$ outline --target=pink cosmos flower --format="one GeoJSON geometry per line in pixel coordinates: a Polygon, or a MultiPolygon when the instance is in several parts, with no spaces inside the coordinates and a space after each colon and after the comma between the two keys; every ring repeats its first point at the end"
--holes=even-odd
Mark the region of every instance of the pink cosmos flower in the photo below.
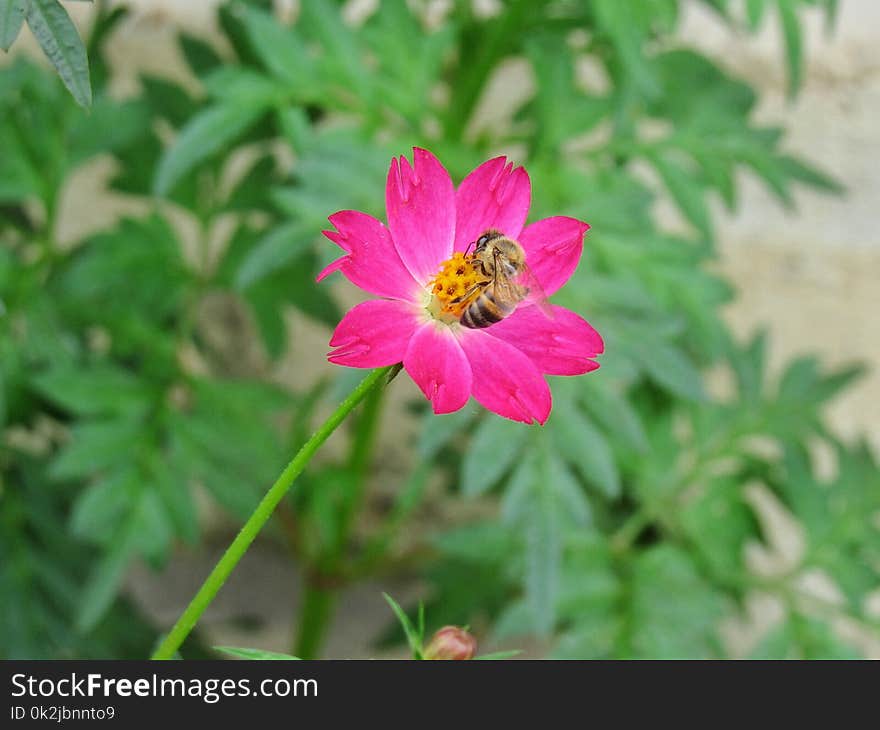
{"type": "Polygon", "coordinates": [[[470,329],[439,311],[434,302],[438,275],[462,260],[461,253],[490,228],[520,242],[529,268],[548,297],[564,285],[578,265],[588,224],[565,216],[550,217],[525,225],[532,191],[527,173],[500,156],[475,168],[456,189],[447,171],[430,152],[415,147],[412,166],[404,156],[392,160],[386,184],[387,225],[359,211],[341,211],[328,218],[337,230],[323,233],[346,252],[317,276],[318,282],[339,269],[353,284],[380,298],[359,303],[346,314],[330,339],[330,362],[363,369],[401,364],[431,403],[436,414],[460,410],[471,396],[490,411],[517,421],[545,423],[551,410],[551,391],[543,375],[578,375],[600,367],[594,358],[604,351],[602,338],[581,316],[554,304],[552,318],[528,301],[522,302],[508,317],[484,329],[470,329]]]}

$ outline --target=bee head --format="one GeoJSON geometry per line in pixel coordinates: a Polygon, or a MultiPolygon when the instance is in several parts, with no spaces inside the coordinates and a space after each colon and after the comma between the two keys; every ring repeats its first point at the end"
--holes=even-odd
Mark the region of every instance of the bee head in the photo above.
{"type": "Polygon", "coordinates": [[[504,237],[503,233],[495,229],[489,229],[482,234],[475,242],[475,252],[478,253],[482,251],[494,240],[499,239],[504,237]]]}

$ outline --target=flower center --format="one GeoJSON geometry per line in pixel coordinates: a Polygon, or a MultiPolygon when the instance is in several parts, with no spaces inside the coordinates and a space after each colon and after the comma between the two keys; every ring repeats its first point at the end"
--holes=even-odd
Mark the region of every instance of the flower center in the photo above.
{"type": "Polygon", "coordinates": [[[438,273],[428,285],[431,296],[427,309],[431,316],[443,322],[450,323],[458,321],[465,308],[469,305],[477,291],[475,286],[486,281],[485,276],[474,267],[474,256],[467,256],[457,251],[453,256],[442,264],[438,273]]]}

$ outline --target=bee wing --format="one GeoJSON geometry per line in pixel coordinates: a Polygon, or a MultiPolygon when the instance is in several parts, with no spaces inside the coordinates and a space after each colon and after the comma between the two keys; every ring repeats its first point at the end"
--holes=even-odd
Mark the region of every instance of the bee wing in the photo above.
{"type": "Polygon", "coordinates": [[[549,301],[540,283],[527,264],[523,263],[523,269],[515,278],[515,284],[523,293],[520,299],[526,303],[533,304],[539,308],[544,315],[551,319],[555,319],[555,314],[549,301]]]}
{"type": "Polygon", "coordinates": [[[525,291],[504,272],[504,267],[496,262],[493,281],[495,298],[505,302],[518,303],[522,301],[526,295],[525,291]]]}

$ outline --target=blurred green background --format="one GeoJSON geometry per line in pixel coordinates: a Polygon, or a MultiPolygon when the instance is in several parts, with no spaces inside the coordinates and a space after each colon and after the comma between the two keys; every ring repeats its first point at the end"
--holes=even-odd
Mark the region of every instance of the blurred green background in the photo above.
{"type": "Polygon", "coordinates": [[[329,657],[402,656],[401,635],[380,595],[387,590],[409,608],[424,599],[429,628],[467,623],[486,649],[522,648],[532,658],[880,657],[880,479],[876,459],[878,420],[876,278],[880,265],[872,227],[877,83],[860,71],[870,61],[872,2],[817,0],[591,0],[468,2],[143,2],[66,4],[88,46],[93,100],[88,111],[77,105],[25,29],[0,71],[0,657],[144,657],[176,618],[226,544],[299,443],[362,375],[325,363],[328,333],[360,293],[341,280],[316,286],[313,277],[337,252],[320,234],[330,213],[350,207],[384,217],[384,176],[391,156],[424,145],[444,162],[456,181],[491,155],[506,154],[527,168],[533,183],[532,219],[566,213],[592,223],[581,267],[554,300],[583,314],[606,338],[601,370],[584,378],[552,378],[555,408],[545,428],[526,428],[469,406],[453,416],[433,417],[411,382],[401,376],[328,443],[185,645],[183,657],[207,656],[218,643],[329,657]]]}

